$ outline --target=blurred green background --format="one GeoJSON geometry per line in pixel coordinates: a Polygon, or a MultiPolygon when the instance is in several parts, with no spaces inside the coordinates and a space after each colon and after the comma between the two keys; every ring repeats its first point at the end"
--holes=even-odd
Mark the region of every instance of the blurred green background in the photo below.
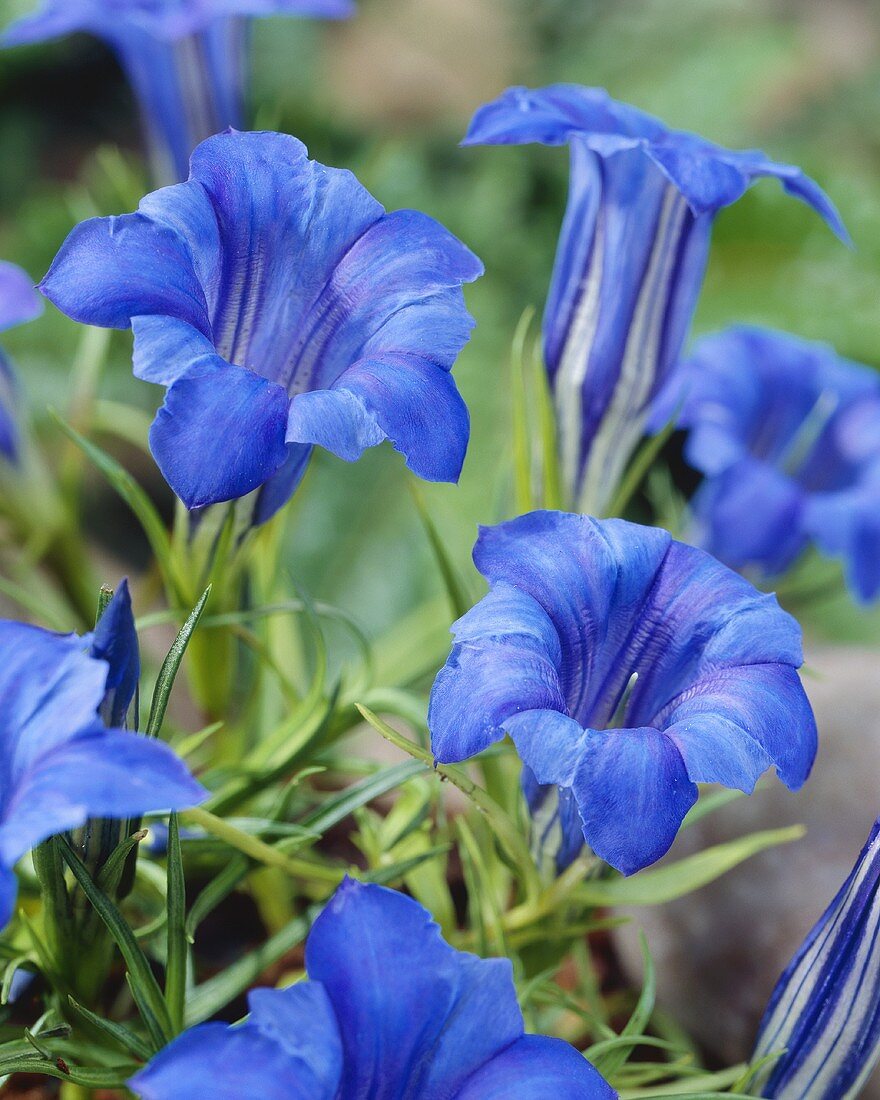
{"type": "MultiPolygon", "coordinates": [[[[853,252],[841,246],[817,218],[768,180],[718,219],[709,271],[697,318],[697,333],[737,320],[767,324],[833,343],[845,355],[880,366],[880,9],[874,0],[415,0],[360,0],[358,17],[340,26],[274,17],[254,24],[252,106],[254,124],[295,133],[324,163],[351,168],[388,208],[415,206],[440,219],[481,256],[488,271],[466,294],[478,325],[455,373],[472,415],[472,441],[461,485],[425,487],[436,522],[464,567],[479,522],[494,522],[506,511],[510,339],[524,307],[543,304],[565,197],[568,161],[560,149],[457,148],[473,109],[511,83],[541,84],[562,79],[601,86],[678,126],[735,147],[758,146],[811,172],[838,203],[856,245],[853,252]]],[[[147,187],[134,104],[110,53],[92,38],[82,37],[0,53],[0,254],[40,278],[70,227],[84,216],[129,210],[147,187]]],[[[386,445],[352,466],[319,452],[292,508],[288,568],[314,594],[345,607],[374,635],[441,589],[407,486],[402,460],[386,445]]],[[[62,406],[79,332],[50,306],[42,319],[4,337],[37,415],[49,404],[62,406]]],[[[143,565],[143,550],[131,518],[96,477],[89,521],[114,572],[143,565]]],[[[130,377],[130,335],[115,334],[101,393],[152,409],[162,392],[130,377]]],[[[879,616],[856,611],[845,597],[817,602],[809,617],[814,629],[840,636],[880,639],[879,616]]],[[[159,498],[167,492],[153,467],[134,450],[120,455],[159,498]]],[[[0,2],[4,23],[32,3],[0,2]]]]}

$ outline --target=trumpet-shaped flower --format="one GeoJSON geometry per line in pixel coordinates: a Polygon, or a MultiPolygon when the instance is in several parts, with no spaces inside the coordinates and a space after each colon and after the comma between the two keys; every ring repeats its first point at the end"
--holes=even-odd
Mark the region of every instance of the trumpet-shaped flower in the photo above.
{"type": "Polygon", "coordinates": [[[386,212],[350,173],[311,162],[301,142],[282,134],[229,132],[206,141],[194,152],[190,181],[147,195],[136,214],[90,220],[73,229],[42,284],[41,290],[66,313],[84,323],[134,329],[134,369],[137,376],[169,387],[150,434],[151,448],[168,482],[190,509],[242,497],[256,489],[253,522],[262,522],[287,500],[302,475],[315,443],[352,462],[367,448],[389,438],[416,474],[429,480],[457,480],[468,440],[468,413],[449,372],[474,323],[465,309],[461,285],[483,271],[476,257],[436,221],[416,211],[386,212]]]}
{"type": "Polygon", "coordinates": [[[760,1026],[754,1059],[785,1053],[768,1064],[755,1087],[760,1089],[760,1095],[775,1100],[849,1100],[859,1095],[880,1054],[880,858],[880,820],[875,824],[852,872],[777,982],[760,1026]]]}
{"type": "Polygon", "coordinates": [[[682,350],[705,271],[712,224],[718,210],[738,200],[756,177],[777,177],[786,191],[813,207],[842,239],[846,233],[834,208],[820,188],[795,167],[771,161],[760,151],[729,151],[691,134],[672,130],[653,117],[610,98],[604,90],[573,85],[556,85],[541,89],[511,88],[475,113],[464,144],[568,144],[570,151],[570,188],[543,325],[544,353],[557,411],[561,468],[571,500],[582,511],[601,511],[613,493],[627,461],[643,431],[649,405],[682,350]]]}
{"type": "Polygon", "coordinates": [[[880,594],[880,380],[872,369],[840,358],[831,348],[774,331],[748,327],[734,327],[699,341],[688,359],[677,367],[651,415],[657,430],[678,410],[678,424],[688,430],[685,457],[707,477],[693,500],[696,541],[732,567],[754,566],[771,575],[787,569],[811,541],[828,554],[843,554],[851,589],[864,602],[880,594]]]}
{"type": "Polygon", "coordinates": [[[616,1095],[586,1059],[562,1040],[525,1034],[508,959],[485,960],[451,949],[425,909],[408,897],[382,887],[345,880],[314,924],[305,947],[308,980],[282,990],[258,989],[249,994],[250,1015],[242,1025],[202,1024],[181,1035],[128,1083],[141,1100],[166,1100],[209,1095],[219,1100],[240,1100],[244,1096],[273,1100],[541,1100],[610,1100],[616,1095]]]}
{"type": "Polygon", "coordinates": [[[190,154],[202,140],[230,126],[244,126],[244,102],[247,85],[250,17],[277,14],[344,19],[354,11],[351,0],[97,0],[45,0],[37,12],[15,22],[4,35],[6,45],[37,42],[74,32],[84,31],[105,41],[115,52],[140,105],[146,138],[157,181],[164,183],[186,179],[190,154]]]}
{"type": "Polygon", "coordinates": [[[93,636],[61,635],[15,621],[0,621],[0,739],[3,748],[0,772],[0,926],[10,919],[16,896],[15,863],[37,844],[52,835],[82,826],[88,818],[128,818],[154,810],[186,808],[202,801],[207,794],[166,744],[119,728],[107,728],[101,718],[105,714],[118,721],[125,715],[135,691],[137,655],[124,631],[116,632],[113,625],[126,622],[128,593],[122,585],[93,636]]]}
{"type": "Polygon", "coordinates": [[[535,848],[564,868],[586,842],[596,854],[627,875],[655,861],[668,850],[687,811],[697,799],[697,782],[713,782],[750,792],[759,776],[772,764],[788,787],[798,788],[808,776],[816,750],[816,726],[796,670],[802,662],[800,629],[775,601],[701,550],[673,540],[667,532],[634,524],[555,512],[535,512],[481,532],[474,551],[475,565],[490,583],[490,593],[453,625],[454,647],[432,690],[428,717],[435,757],[442,762],[465,760],[509,733],[526,768],[524,786],[533,816],[535,848]]]}
{"type": "MultiPolygon", "coordinates": [[[[31,320],[40,315],[42,303],[26,273],[14,264],[0,261],[0,332],[31,320]]],[[[0,348],[0,456],[12,462],[16,461],[19,451],[19,431],[16,413],[17,395],[17,384],[13,369],[4,352],[0,348]]]]}

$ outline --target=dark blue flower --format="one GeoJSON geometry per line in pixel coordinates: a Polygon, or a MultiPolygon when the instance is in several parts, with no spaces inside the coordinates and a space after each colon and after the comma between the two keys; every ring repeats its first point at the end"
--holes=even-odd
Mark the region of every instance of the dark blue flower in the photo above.
{"type": "Polygon", "coordinates": [[[758,1081],[759,1095],[777,1100],[848,1100],[859,1095],[880,1054],[880,870],[880,820],[874,826],[854,868],[777,983],[760,1026],[755,1053],[756,1060],[784,1051],[781,1057],[770,1063],[758,1081]]]}
{"type": "Polygon", "coordinates": [[[452,626],[456,644],[433,686],[428,717],[434,754],[442,762],[465,760],[509,733],[526,767],[525,789],[534,816],[536,848],[554,854],[560,869],[587,843],[596,854],[627,875],[653,862],[669,849],[685,814],[697,799],[697,782],[715,782],[750,792],[759,776],[774,763],[784,783],[795,789],[806,780],[816,751],[816,727],[796,670],[802,662],[800,627],[775,601],[699,549],[674,541],[665,530],[556,512],[535,512],[481,532],[474,551],[475,565],[490,583],[490,593],[452,626]]]}
{"type": "Polygon", "coordinates": [[[181,1035],[129,1083],[142,1100],[166,1100],[209,1095],[217,1100],[259,1097],[264,1100],[535,1100],[611,1100],[616,1094],[584,1057],[562,1040],[525,1034],[508,959],[485,960],[454,950],[443,940],[429,913],[412,899],[388,889],[345,880],[313,926],[306,947],[307,980],[282,990],[256,989],[249,996],[250,1015],[242,1025],[203,1024],[181,1035]]]}
{"type": "MultiPolygon", "coordinates": [[[[32,281],[22,269],[11,263],[0,261],[0,332],[31,320],[38,316],[42,309],[42,303],[34,288],[32,281]]],[[[0,456],[12,462],[17,461],[19,450],[19,430],[16,412],[17,398],[17,380],[8,358],[0,347],[0,456]]]]}
{"type": "Polygon", "coordinates": [[[838,214],[820,188],[797,168],[773,162],[759,151],[728,151],[694,135],[673,130],[638,109],[612,100],[604,90],[570,85],[555,85],[539,90],[512,88],[476,112],[464,144],[516,144],[534,142],[570,146],[570,188],[543,325],[545,360],[556,402],[562,471],[573,505],[586,512],[604,509],[643,430],[648,404],[679,356],[690,323],[705,270],[712,223],[719,209],[736,201],[758,176],[777,177],[786,191],[812,206],[841,238],[847,239],[838,214]]]}
{"type": "Polygon", "coordinates": [[[880,592],[880,380],[871,368],[842,359],[829,347],[770,330],[741,326],[701,339],[687,360],[677,367],[652,411],[652,426],[658,430],[677,410],[679,426],[688,430],[685,457],[707,477],[692,501],[695,523],[694,540],[735,569],[751,565],[772,576],[788,568],[811,541],[827,553],[844,555],[850,587],[860,600],[871,600],[880,592]]]}
{"type": "Polygon", "coordinates": [[[243,127],[248,67],[249,17],[280,14],[338,19],[353,14],[352,0],[44,0],[37,12],[14,23],[5,34],[6,45],[36,42],[81,30],[104,40],[114,50],[139,102],[156,180],[165,183],[187,179],[190,152],[204,139],[230,126],[243,127]]]}
{"type": "Polygon", "coordinates": [[[185,808],[201,802],[207,794],[165,743],[104,725],[99,714],[107,708],[112,715],[124,714],[133,694],[132,671],[137,658],[123,638],[109,645],[109,625],[125,618],[128,597],[124,584],[106,612],[108,625],[91,636],[61,635],[14,621],[0,621],[0,887],[0,927],[10,919],[16,896],[15,863],[38,843],[52,835],[82,826],[89,818],[130,818],[152,810],[185,808]]]}
{"type": "Polygon", "coordinates": [[[150,435],[151,448],[167,480],[190,509],[243,496],[258,488],[253,519],[261,523],[288,499],[303,473],[314,443],[352,462],[367,448],[389,438],[417,475],[432,480],[457,480],[468,442],[468,413],[449,372],[472,327],[460,285],[482,273],[478,259],[435,220],[415,211],[386,212],[350,173],[311,162],[302,143],[280,133],[227,133],[205,141],[193,155],[190,181],[146,196],[136,214],[87,221],[72,231],[42,285],[43,292],[68,315],[87,323],[135,330],[134,373],[169,388],[150,435]]]}

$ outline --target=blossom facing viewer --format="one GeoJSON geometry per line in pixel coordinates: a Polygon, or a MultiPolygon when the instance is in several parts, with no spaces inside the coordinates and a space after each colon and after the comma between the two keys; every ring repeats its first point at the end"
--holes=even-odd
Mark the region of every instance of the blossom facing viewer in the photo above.
{"type": "Polygon", "coordinates": [[[0,732],[4,764],[0,785],[0,927],[10,921],[17,892],[14,864],[47,837],[81,826],[91,818],[130,818],[151,811],[186,808],[202,802],[207,793],[166,744],[120,728],[108,728],[101,719],[105,714],[119,721],[127,711],[135,690],[131,674],[137,660],[124,636],[111,637],[111,624],[125,619],[128,594],[123,583],[93,635],[59,634],[19,622],[0,620],[0,732]]]}
{"type": "Polygon", "coordinates": [[[345,880],[312,927],[305,949],[308,979],[285,989],[254,989],[248,996],[250,1014],[243,1024],[206,1023],[187,1031],[156,1056],[128,1085],[143,1100],[166,1100],[207,1095],[226,1100],[257,1096],[269,1100],[398,1100],[404,1096],[428,1100],[526,1100],[610,1100],[617,1095],[582,1055],[563,1040],[525,1034],[508,959],[485,960],[449,947],[427,911],[412,899],[387,888],[345,880]]]}
{"type": "Polygon", "coordinates": [[[784,1051],[758,1078],[759,1095],[777,1100],[849,1100],[858,1096],[880,1057],[880,850],[880,820],[874,825],[854,868],[777,983],[761,1023],[754,1056],[756,1060],[784,1051]]]}
{"type": "Polygon", "coordinates": [[[770,576],[784,572],[811,542],[827,554],[843,556],[849,587],[859,601],[868,602],[880,595],[880,382],[874,369],[840,358],[831,347],[760,327],[736,326],[699,340],[690,356],[673,373],[652,414],[652,426],[658,431],[678,409],[678,425],[688,431],[685,453],[688,462],[706,476],[693,501],[694,540],[733,568],[753,567],[770,576]]]}
{"type": "MultiPolygon", "coordinates": [[[[12,263],[0,261],[0,333],[36,318],[42,312],[42,303],[27,273],[12,263]]],[[[19,456],[20,436],[16,409],[17,403],[17,382],[13,368],[6,355],[0,347],[0,457],[15,464],[19,456]]]]}
{"type": "Polygon", "coordinates": [[[229,132],[205,141],[193,154],[190,181],[147,195],[136,214],[89,220],[72,230],[40,288],[66,314],[83,323],[134,329],[134,374],[169,388],[150,433],[151,450],[171,487],[191,510],[254,493],[253,522],[262,523],[286,502],[300,480],[315,443],[352,462],[366,449],[388,438],[418,476],[431,480],[456,481],[470,434],[468,415],[450,371],[474,324],[465,308],[462,285],[483,273],[479,260],[440,224],[415,210],[387,213],[350,173],[309,161],[304,145],[286,134],[229,132]]]}
{"type": "Polygon", "coordinates": [[[432,689],[428,718],[434,755],[442,763],[468,759],[509,733],[525,766],[524,787],[533,817],[534,845],[541,856],[552,856],[561,871],[585,844],[616,869],[628,875],[659,859],[670,847],[685,815],[697,798],[696,782],[711,782],[751,792],[759,776],[773,764],[784,783],[794,790],[806,781],[816,752],[816,725],[797,672],[802,660],[800,628],[776,603],[702,550],[674,541],[666,531],[621,521],[547,511],[531,513],[491,528],[482,528],[474,552],[475,565],[490,583],[490,593],[453,625],[454,646],[432,689]]]}
{"type": "Polygon", "coordinates": [[[514,86],[476,112],[463,144],[568,144],[570,152],[569,195],[543,320],[544,356],[557,411],[561,468],[571,505],[584,512],[603,512],[644,429],[649,404],[680,355],[704,276],[713,220],[720,209],[737,201],[757,177],[776,177],[788,193],[812,206],[842,240],[848,239],[838,214],[824,192],[796,167],[771,161],[762,151],[728,151],[695,135],[671,129],[647,113],[613,99],[602,89],[561,83],[537,90],[514,86]]]}
{"type": "Polygon", "coordinates": [[[230,126],[241,127],[245,124],[244,104],[248,82],[249,25],[251,16],[282,15],[339,19],[353,14],[352,0],[150,0],[44,0],[38,11],[15,22],[3,36],[6,46],[38,42],[75,32],[85,32],[103,40],[113,49],[139,104],[155,179],[159,184],[186,180],[190,154],[201,141],[230,126]]]}

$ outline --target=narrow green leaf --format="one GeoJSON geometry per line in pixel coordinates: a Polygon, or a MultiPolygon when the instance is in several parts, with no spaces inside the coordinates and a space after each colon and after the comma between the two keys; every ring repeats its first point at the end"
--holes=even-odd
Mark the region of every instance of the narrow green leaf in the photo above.
{"type": "Polygon", "coordinates": [[[198,827],[259,863],[278,868],[295,877],[310,881],[338,883],[344,874],[343,869],[288,857],[279,846],[273,846],[235,827],[227,820],[220,818],[201,807],[194,807],[180,814],[183,820],[198,827]]]}
{"type": "Polygon", "coordinates": [[[167,948],[165,990],[165,1001],[175,1034],[183,1030],[188,954],[188,945],[186,933],[186,891],[177,813],[172,812],[169,816],[167,858],[167,948]]]}
{"type": "Polygon", "coordinates": [[[435,763],[430,752],[414,744],[391,727],[366,707],[358,704],[358,709],[366,721],[387,740],[422,763],[431,771],[454,785],[488,818],[496,838],[515,868],[527,899],[534,900],[541,894],[541,885],[537,870],[526,841],[513,821],[501,807],[459,767],[435,763]]]}
{"type": "Polygon", "coordinates": [[[687,814],[682,823],[682,829],[690,826],[724,806],[745,796],[741,790],[723,788],[723,789],[702,793],[698,801],[687,814]]]}
{"type": "Polygon", "coordinates": [[[324,834],[347,817],[356,809],[400,786],[417,775],[424,773],[424,765],[416,760],[408,760],[377,772],[327,799],[320,807],[306,815],[301,822],[303,826],[316,832],[324,834]]]}
{"type": "Polygon", "coordinates": [[[130,971],[125,970],[125,979],[140,1016],[149,1035],[153,1051],[156,1052],[164,1047],[169,1040],[168,1035],[171,1026],[166,1030],[141,987],[134,980],[130,971]]]}
{"type": "Polygon", "coordinates": [[[136,1035],[128,1028],[121,1024],[98,1015],[76,1001],[73,997],[69,996],[68,1003],[74,1013],[82,1017],[96,1030],[102,1033],[114,1042],[129,1054],[142,1061],[148,1061],[152,1053],[149,1047],[136,1035]]]}
{"type": "Polygon", "coordinates": [[[409,477],[408,486],[421,522],[429,542],[443,582],[453,615],[457,619],[464,615],[474,602],[428,510],[421,487],[414,477],[409,477]]]}
{"type": "Polygon", "coordinates": [[[529,306],[523,313],[517,326],[512,343],[510,361],[510,376],[513,455],[514,483],[514,496],[517,513],[529,512],[535,505],[532,483],[532,459],[529,435],[528,402],[524,374],[524,352],[525,344],[535,311],[529,306]]]}
{"type": "Polygon", "coordinates": [[[93,1089],[104,1089],[121,1088],[142,1066],[136,1063],[128,1063],[111,1067],[89,1068],[70,1065],[59,1058],[54,1061],[43,1059],[36,1055],[32,1057],[24,1055],[12,1058],[0,1060],[0,1076],[8,1076],[16,1073],[39,1074],[93,1089]]]}
{"type": "Polygon", "coordinates": [[[541,449],[543,492],[542,507],[546,509],[558,509],[564,506],[560,467],[557,423],[549,381],[543,356],[542,344],[539,340],[535,345],[535,353],[533,357],[533,384],[541,444],[541,449]]]}
{"type": "MultiPolygon", "coordinates": [[[[117,945],[129,971],[132,989],[140,1006],[144,1007],[153,1018],[165,1042],[170,1041],[174,1034],[163,996],[146,957],[141,950],[133,932],[111,900],[98,888],[66,838],[60,837],[61,854],[91,904],[103,921],[117,945]]],[[[144,1023],[151,1028],[151,1022],[145,1017],[144,1023]]]]}
{"type": "Polygon", "coordinates": [[[305,939],[313,921],[324,907],[321,903],[313,906],[270,937],[258,948],[235,961],[215,976],[196,986],[188,998],[186,1016],[187,1027],[201,1022],[212,1016],[256,982],[267,968],[282,958],[305,939]]]}
{"type": "Polygon", "coordinates": [[[629,878],[589,881],[580,885],[574,894],[582,904],[600,906],[643,906],[661,904],[686,895],[713,881],[745,860],[769,848],[801,839],[805,833],[803,825],[763,831],[714,846],[677,861],[652,870],[643,871],[629,878]]]}
{"type": "Polygon", "coordinates": [[[145,734],[150,737],[157,737],[161,728],[174,682],[191,637],[199,621],[211,591],[210,584],[206,589],[181,628],[162,665],[154,691],[145,734]]]}
{"type": "Polygon", "coordinates": [[[157,561],[167,589],[179,596],[186,589],[178,574],[173,556],[170,538],[162,519],[144,490],[118,462],[78,432],[51,408],[49,414],[68,438],[77,445],[102,473],[136,516],[149,542],[157,561]]]}
{"type": "MultiPolygon", "coordinates": [[[[644,1033],[654,1009],[656,997],[656,972],[645,936],[641,933],[640,940],[644,966],[642,990],[632,1014],[619,1035],[619,1039],[632,1039],[637,1041],[644,1038],[644,1033]]],[[[612,1049],[607,1049],[595,1059],[591,1055],[591,1060],[602,1075],[608,1078],[615,1074],[627,1061],[635,1048],[635,1043],[631,1046],[621,1044],[612,1049]]],[[[590,1055],[597,1054],[594,1049],[590,1055]]]]}
{"type": "Polygon", "coordinates": [[[242,855],[233,857],[215,878],[206,885],[195,898],[186,919],[185,932],[188,942],[192,943],[199,925],[236,887],[246,877],[251,866],[250,861],[242,855]]]}
{"type": "Polygon", "coordinates": [[[644,441],[629,466],[607,510],[609,516],[622,516],[645,477],[676,428],[680,411],[680,405],[674,411],[671,417],[660,432],[644,441]]]}
{"type": "Polygon", "coordinates": [[[148,835],[148,829],[140,829],[124,840],[116,847],[100,870],[96,882],[99,889],[109,896],[114,895],[124,872],[129,855],[148,835]]]}

